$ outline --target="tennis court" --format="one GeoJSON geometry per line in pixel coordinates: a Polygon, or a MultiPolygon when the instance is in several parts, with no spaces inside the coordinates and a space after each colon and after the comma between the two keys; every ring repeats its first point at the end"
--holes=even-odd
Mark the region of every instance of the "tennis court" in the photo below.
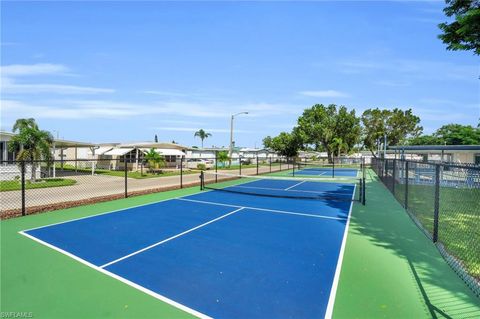
{"type": "Polygon", "coordinates": [[[204,176],[202,183],[203,191],[195,194],[22,231],[22,234],[176,307],[200,317],[275,318],[298,317],[308,318],[330,316],[332,312],[350,216],[356,192],[356,184],[322,182],[311,179],[307,180],[269,177],[249,177],[226,181],[222,175],[218,184],[204,176]]]}

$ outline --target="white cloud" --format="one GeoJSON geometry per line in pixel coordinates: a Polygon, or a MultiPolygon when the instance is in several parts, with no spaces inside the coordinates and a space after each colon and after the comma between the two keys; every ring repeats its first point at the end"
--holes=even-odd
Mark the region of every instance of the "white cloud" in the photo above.
{"type": "Polygon", "coordinates": [[[66,66],[59,64],[40,63],[38,64],[24,65],[20,64],[8,65],[0,67],[0,74],[3,76],[23,76],[51,74],[61,74],[65,73],[69,70],[66,66]]]}
{"type": "Polygon", "coordinates": [[[38,83],[20,83],[16,80],[19,77],[41,75],[67,75],[69,70],[66,66],[59,64],[41,63],[37,64],[26,65],[20,64],[1,66],[0,69],[1,79],[0,88],[3,94],[37,94],[42,93],[65,94],[89,94],[112,93],[116,91],[108,88],[100,88],[85,86],[62,84],[38,83]]]}
{"type": "Polygon", "coordinates": [[[247,110],[251,113],[245,116],[257,117],[290,114],[291,113],[298,113],[298,109],[285,105],[270,104],[264,103],[232,105],[225,106],[225,104],[208,103],[202,104],[177,101],[178,102],[156,102],[148,104],[140,104],[98,100],[60,100],[30,103],[13,100],[2,100],[2,116],[13,118],[27,114],[32,117],[39,118],[74,118],[78,119],[87,118],[109,118],[113,119],[117,118],[150,115],[164,115],[179,116],[183,118],[219,118],[228,119],[230,115],[239,111],[247,110]]]}
{"type": "Polygon", "coordinates": [[[333,90],[321,90],[317,91],[306,91],[298,92],[302,95],[312,97],[348,97],[349,95],[345,93],[339,91],[333,90]]]}
{"type": "Polygon", "coordinates": [[[154,95],[164,96],[177,97],[183,97],[187,96],[187,94],[175,92],[166,91],[148,90],[147,91],[143,91],[143,93],[154,95]]]}
{"type": "MultiPolygon", "coordinates": [[[[155,127],[154,129],[158,130],[171,131],[192,132],[195,132],[199,129],[188,127],[163,127],[159,126],[161,127],[155,127]]],[[[214,133],[229,133],[230,131],[229,129],[209,128],[205,128],[203,129],[207,132],[214,133]]],[[[247,130],[243,130],[235,129],[236,134],[237,133],[255,133],[247,130]]]]}
{"type": "Polygon", "coordinates": [[[476,81],[478,77],[479,65],[462,65],[438,61],[405,59],[377,60],[366,59],[364,60],[357,60],[341,61],[337,64],[341,66],[340,71],[344,73],[351,74],[369,73],[373,71],[382,71],[384,77],[386,72],[389,72],[398,79],[399,74],[408,79],[448,80],[465,80],[476,81]]]}
{"type": "Polygon", "coordinates": [[[31,94],[44,93],[67,94],[89,94],[112,93],[116,91],[112,89],[80,86],[73,85],[53,84],[19,84],[12,80],[7,78],[3,78],[1,85],[1,91],[5,94],[31,94]]]}

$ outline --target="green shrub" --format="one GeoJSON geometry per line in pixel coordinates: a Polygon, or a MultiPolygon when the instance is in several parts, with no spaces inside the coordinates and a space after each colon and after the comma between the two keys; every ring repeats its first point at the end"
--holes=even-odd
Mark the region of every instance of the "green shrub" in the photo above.
{"type": "Polygon", "coordinates": [[[202,170],[206,170],[206,165],[203,163],[198,163],[197,165],[197,169],[202,170]]]}

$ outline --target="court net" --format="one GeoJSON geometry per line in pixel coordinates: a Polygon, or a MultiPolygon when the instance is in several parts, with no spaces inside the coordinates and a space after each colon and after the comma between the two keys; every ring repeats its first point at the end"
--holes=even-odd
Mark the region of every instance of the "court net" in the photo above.
{"type": "Polygon", "coordinates": [[[364,204],[365,202],[364,181],[360,179],[353,183],[344,183],[340,184],[332,183],[326,183],[324,179],[283,177],[273,176],[252,176],[202,171],[201,176],[201,189],[257,196],[280,198],[315,200],[343,201],[347,202],[358,201],[364,204]]]}

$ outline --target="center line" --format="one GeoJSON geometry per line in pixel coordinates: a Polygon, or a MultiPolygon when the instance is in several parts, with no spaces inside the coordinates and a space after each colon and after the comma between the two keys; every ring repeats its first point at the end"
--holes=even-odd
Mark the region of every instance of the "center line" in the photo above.
{"type": "Polygon", "coordinates": [[[104,268],[111,265],[128,258],[160,245],[174,239],[184,235],[200,228],[212,223],[224,218],[237,212],[244,209],[244,207],[240,207],[240,208],[221,216],[202,224],[190,229],[178,234],[161,241],[151,245],[127,255],[100,266],[100,268],[104,268]]]}
{"type": "Polygon", "coordinates": [[[289,187],[284,189],[284,190],[288,190],[294,187],[306,182],[307,181],[303,181],[298,183],[297,183],[289,187]]]}

